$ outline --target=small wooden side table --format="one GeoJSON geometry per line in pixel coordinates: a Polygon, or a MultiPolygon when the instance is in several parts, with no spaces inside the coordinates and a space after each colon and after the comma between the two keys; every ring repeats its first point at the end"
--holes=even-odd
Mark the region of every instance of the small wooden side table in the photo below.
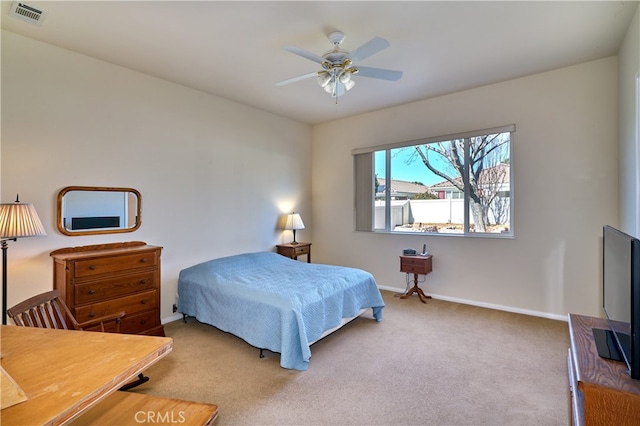
{"type": "Polygon", "coordinates": [[[311,243],[301,242],[296,244],[290,243],[286,244],[276,245],[277,249],[277,253],[286,257],[296,260],[298,256],[307,255],[307,263],[311,263],[311,243]]]}
{"type": "Polygon", "coordinates": [[[432,255],[420,256],[422,255],[414,255],[406,256],[404,255],[400,257],[400,271],[402,272],[414,274],[414,286],[406,293],[399,298],[404,299],[410,297],[413,293],[417,293],[421,302],[426,303],[426,299],[432,296],[425,295],[418,285],[418,275],[426,275],[432,271],[432,255]]]}

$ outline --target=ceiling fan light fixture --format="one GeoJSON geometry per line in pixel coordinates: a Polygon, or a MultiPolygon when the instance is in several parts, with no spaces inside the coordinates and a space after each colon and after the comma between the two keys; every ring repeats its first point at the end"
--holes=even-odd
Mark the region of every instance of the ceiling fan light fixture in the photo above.
{"type": "Polygon", "coordinates": [[[333,94],[335,90],[335,84],[334,82],[330,82],[324,86],[323,87],[326,92],[330,94],[333,94]]]}
{"type": "Polygon", "coordinates": [[[321,87],[326,88],[326,87],[332,79],[330,74],[325,72],[323,73],[319,73],[317,80],[317,81],[320,86],[321,87]]]}
{"type": "Polygon", "coordinates": [[[343,83],[345,88],[347,91],[354,87],[355,85],[355,81],[351,79],[349,79],[349,80],[343,83]]]}

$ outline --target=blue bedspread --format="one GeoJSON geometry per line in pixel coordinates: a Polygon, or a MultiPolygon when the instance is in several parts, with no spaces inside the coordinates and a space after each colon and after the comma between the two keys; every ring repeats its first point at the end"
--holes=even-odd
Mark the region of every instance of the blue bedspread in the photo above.
{"type": "Polygon", "coordinates": [[[307,370],[311,354],[309,343],[318,340],[323,332],[339,325],[343,318],[354,317],[362,308],[373,308],[373,315],[377,321],[381,321],[384,303],[374,278],[370,273],[359,269],[329,265],[304,263],[270,252],[259,252],[232,256],[211,260],[185,269],[180,272],[178,286],[178,311],[237,336],[254,346],[282,354],[280,366],[291,369],[307,370]]]}

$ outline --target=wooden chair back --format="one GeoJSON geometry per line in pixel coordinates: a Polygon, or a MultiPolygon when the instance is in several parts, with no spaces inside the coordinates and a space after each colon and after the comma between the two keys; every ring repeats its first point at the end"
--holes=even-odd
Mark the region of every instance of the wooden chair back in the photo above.
{"type": "Polygon", "coordinates": [[[93,319],[83,323],[78,323],[70,311],[58,290],[53,290],[32,297],[18,304],[7,310],[8,315],[19,326],[58,329],[68,329],[83,330],[90,327],[100,326],[100,331],[105,332],[104,322],[116,321],[116,332],[120,332],[120,319],[124,316],[124,312],[93,319]]]}
{"type": "Polygon", "coordinates": [[[7,312],[18,326],[22,326],[42,328],[65,329],[74,329],[67,324],[67,317],[72,317],[58,290],[53,290],[48,292],[35,296],[24,301],[11,308],[7,312]]]}

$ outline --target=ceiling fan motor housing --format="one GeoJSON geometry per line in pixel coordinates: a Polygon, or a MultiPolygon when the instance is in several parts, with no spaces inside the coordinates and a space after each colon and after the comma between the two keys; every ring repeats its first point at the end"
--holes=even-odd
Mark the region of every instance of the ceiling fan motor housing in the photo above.
{"type": "Polygon", "coordinates": [[[342,64],[345,59],[349,53],[349,52],[341,50],[333,50],[324,54],[322,57],[324,60],[332,64],[342,64]]]}
{"type": "Polygon", "coordinates": [[[339,45],[344,41],[345,37],[344,33],[339,31],[334,31],[336,32],[333,32],[328,35],[328,39],[335,45],[339,45]]]}

